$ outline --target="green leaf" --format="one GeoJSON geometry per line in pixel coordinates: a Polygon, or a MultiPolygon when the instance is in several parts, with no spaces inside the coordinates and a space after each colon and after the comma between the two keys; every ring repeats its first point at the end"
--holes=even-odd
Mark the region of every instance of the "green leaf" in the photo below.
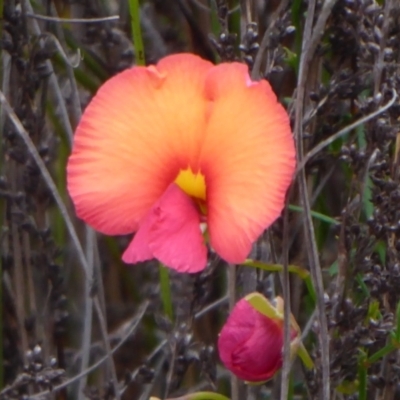
{"type": "Polygon", "coordinates": [[[290,66],[295,71],[297,71],[298,65],[299,64],[298,55],[290,50],[289,48],[285,47],[283,47],[284,50],[286,54],[285,59],[286,64],[290,66]]]}
{"type": "Polygon", "coordinates": [[[336,387],[336,390],[340,393],[342,394],[349,395],[353,394],[358,390],[359,384],[358,380],[353,381],[349,381],[345,380],[341,382],[341,384],[336,387]]]}
{"type": "Polygon", "coordinates": [[[386,245],[384,241],[380,240],[376,243],[374,250],[378,253],[379,257],[381,263],[384,264],[386,263],[386,245]]]}
{"type": "Polygon", "coordinates": [[[361,275],[362,274],[357,274],[356,277],[357,282],[359,285],[362,291],[366,298],[368,298],[370,297],[370,293],[368,288],[365,283],[361,275]]]}
{"type": "Polygon", "coordinates": [[[380,319],[382,317],[380,311],[380,304],[378,300],[372,300],[369,305],[368,309],[367,318],[368,322],[371,319],[376,320],[380,319]]]}
{"type": "Polygon", "coordinates": [[[329,275],[332,277],[337,275],[338,273],[338,262],[336,259],[331,265],[328,270],[329,275]]]}

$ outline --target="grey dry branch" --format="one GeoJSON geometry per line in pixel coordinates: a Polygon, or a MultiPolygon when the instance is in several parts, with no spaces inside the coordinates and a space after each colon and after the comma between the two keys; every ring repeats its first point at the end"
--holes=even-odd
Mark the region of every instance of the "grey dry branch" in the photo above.
{"type": "Polygon", "coordinates": [[[117,15],[104,17],[94,18],[67,18],[53,17],[44,15],[29,13],[29,12],[25,14],[27,17],[36,19],[44,21],[62,23],[60,22],[71,23],[103,23],[109,21],[115,21],[119,20],[120,17],[117,15]]]}
{"type": "MultiPolygon", "coordinates": [[[[82,266],[86,275],[86,279],[89,285],[92,286],[93,275],[91,266],[88,263],[82,248],[74,227],[64,203],[59,194],[56,186],[42,159],[39,154],[29,135],[16,115],[1,91],[0,92],[0,101],[10,119],[24,142],[37,165],[49,189],[50,190],[63,218],[75,247],[82,266]]],[[[96,308],[95,308],[98,318],[102,323],[100,324],[103,335],[105,338],[107,335],[107,329],[104,322],[103,313],[98,303],[98,298],[96,294],[95,299],[96,308]]],[[[116,385],[115,390],[118,396],[119,391],[116,385]]],[[[113,379],[114,384],[117,385],[117,380],[113,379]]],[[[113,364],[113,360],[109,358],[109,361],[113,364]]],[[[113,376],[116,378],[115,371],[113,376]]],[[[113,366],[111,370],[115,370],[113,366]]],[[[110,354],[109,349],[108,352],[110,354]]]]}
{"type": "Polygon", "coordinates": [[[52,178],[29,135],[22,124],[5,97],[0,90],[0,101],[17,132],[23,140],[42,175],[59,209],[76,250],[87,279],[91,281],[92,277],[81,245],[72,222],[65,205],[52,178]]]}
{"type": "MultiPolygon", "coordinates": [[[[299,187],[302,206],[304,210],[305,224],[305,236],[311,273],[316,290],[319,327],[319,338],[321,350],[322,374],[322,386],[321,395],[323,400],[329,400],[331,395],[330,384],[330,367],[329,344],[329,336],[325,311],[324,296],[324,288],[313,223],[310,211],[310,206],[305,171],[301,169],[299,179],[299,187]]],[[[305,23],[297,84],[297,89],[295,111],[295,116],[294,135],[296,139],[298,163],[301,163],[304,157],[303,142],[303,132],[302,128],[304,111],[304,100],[306,88],[307,72],[316,49],[325,30],[327,20],[334,5],[337,0],[329,0],[325,2],[314,28],[313,25],[316,5],[316,1],[311,0],[308,6],[307,17],[305,23]]],[[[287,388],[281,398],[286,400],[287,392],[287,388]]]]}
{"type": "MultiPolygon", "coordinates": [[[[141,305],[134,320],[132,322],[125,335],[114,348],[110,349],[109,353],[107,354],[85,370],[81,372],[77,375],[54,387],[53,387],[51,391],[45,391],[41,392],[29,397],[27,400],[40,399],[44,396],[61,390],[71,385],[82,378],[98,368],[105,362],[109,361],[111,355],[113,355],[134,333],[136,329],[138,329],[139,325],[142,321],[142,319],[148,308],[150,302],[146,302],[141,305]]],[[[118,392],[118,396],[120,396],[120,392],[118,392]]]]}
{"type": "Polygon", "coordinates": [[[394,105],[398,97],[396,90],[392,88],[392,97],[386,104],[370,114],[365,116],[350,124],[321,142],[308,152],[302,159],[297,168],[297,173],[303,169],[307,163],[309,161],[321,151],[330,145],[335,141],[341,137],[357,128],[358,126],[362,125],[375,118],[389,109],[394,105]]]}

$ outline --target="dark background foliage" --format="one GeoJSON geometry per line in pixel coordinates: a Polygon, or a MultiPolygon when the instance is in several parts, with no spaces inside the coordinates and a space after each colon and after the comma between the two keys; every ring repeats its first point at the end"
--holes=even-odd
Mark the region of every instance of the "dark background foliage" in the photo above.
{"type": "Polygon", "coordinates": [[[152,395],[162,398],[175,398],[194,391],[207,390],[230,395],[232,399],[400,399],[399,318],[396,314],[400,298],[399,116],[400,4],[397,0],[241,0],[150,0],[141,2],[141,22],[146,62],[153,63],[168,54],[185,51],[195,53],[214,62],[240,60],[248,65],[253,79],[267,78],[291,116],[298,153],[298,169],[283,217],[255,244],[252,257],[270,264],[297,265],[309,271],[317,296],[315,305],[302,280],[287,273],[271,274],[246,267],[232,268],[227,280],[225,264],[212,254],[206,271],[190,276],[170,273],[174,318],[169,318],[163,310],[160,294],[165,291],[156,262],[127,268],[119,258],[129,239],[99,236],[76,219],[65,186],[65,166],[74,129],[89,99],[107,78],[135,63],[135,51],[131,38],[128,1],[96,0],[1,0],[1,81],[0,246],[1,257],[0,370],[0,399],[147,399],[152,395]],[[289,375],[287,366],[274,380],[254,388],[236,382],[219,362],[215,347],[218,333],[227,316],[229,301],[257,289],[268,297],[283,294],[304,332],[304,342],[315,362],[315,370],[305,371],[297,360],[289,375]],[[87,23],[70,22],[75,18],[102,18],[118,14],[119,18],[87,23]],[[49,188],[49,178],[56,183],[49,188]]]}

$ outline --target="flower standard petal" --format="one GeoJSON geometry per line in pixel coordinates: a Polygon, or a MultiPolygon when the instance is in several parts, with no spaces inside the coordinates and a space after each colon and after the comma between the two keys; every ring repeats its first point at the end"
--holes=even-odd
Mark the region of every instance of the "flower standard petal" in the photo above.
{"type": "Polygon", "coordinates": [[[135,67],[125,71],[112,78],[102,86],[85,111],[76,131],[73,149],[67,168],[68,190],[74,202],[78,216],[98,230],[107,234],[126,234],[137,230],[140,221],[173,181],[181,168],[186,168],[191,161],[198,159],[199,146],[204,130],[204,118],[206,102],[202,94],[205,74],[213,65],[193,55],[182,54],[164,58],[156,67],[135,67]]]}
{"type": "Polygon", "coordinates": [[[208,73],[205,86],[205,95],[209,101],[209,107],[207,113],[207,130],[202,149],[201,164],[207,179],[207,200],[208,222],[211,244],[217,253],[226,260],[233,263],[242,262],[248,254],[254,241],[280,214],[284,205],[285,194],[291,182],[295,167],[295,150],[288,117],[286,111],[278,102],[267,81],[251,82],[246,67],[241,64],[220,64],[208,73]]]}
{"type": "Polygon", "coordinates": [[[207,260],[207,251],[200,228],[200,215],[192,199],[185,194],[177,185],[172,183],[142,221],[141,226],[123,255],[123,261],[129,263],[135,263],[153,258],[157,258],[165,265],[180,272],[186,272],[195,273],[205,268],[207,260]]]}

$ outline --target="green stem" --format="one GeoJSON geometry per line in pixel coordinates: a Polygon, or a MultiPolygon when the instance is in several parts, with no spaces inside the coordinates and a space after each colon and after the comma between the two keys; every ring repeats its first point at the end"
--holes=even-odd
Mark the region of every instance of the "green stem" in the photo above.
{"type": "Polygon", "coordinates": [[[145,65],[145,56],[143,43],[140,22],[140,11],[139,0],[129,0],[129,6],[130,10],[131,22],[132,36],[135,49],[136,65],[143,66],[145,65]]]}
{"type": "Polygon", "coordinates": [[[219,33],[220,26],[219,23],[217,11],[217,7],[215,1],[211,1],[210,3],[211,7],[211,13],[210,17],[211,23],[211,28],[212,34],[216,37],[218,37],[219,33]]]}
{"type": "Polygon", "coordinates": [[[3,20],[4,0],[0,0],[0,39],[2,38],[3,28],[3,20]]]}
{"type": "Polygon", "coordinates": [[[304,343],[300,343],[297,353],[297,354],[302,361],[305,367],[310,370],[314,368],[314,363],[303,344],[304,343]]]}
{"type": "Polygon", "coordinates": [[[367,368],[363,365],[362,361],[360,366],[359,364],[358,373],[359,380],[358,393],[358,400],[367,400],[367,368]]]}
{"type": "MultiPolygon", "coordinates": [[[[316,302],[316,295],[309,272],[305,269],[295,265],[289,265],[288,268],[289,272],[298,275],[304,282],[314,303],[316,302]]],[[[260,269],[271,272],[283,272],[283,266],[279,264],[268,264],[257,260],[247,259],[244,263],[240,264],[243,266],[247,266],[260,269]]]]}
{"type": "Polygon", "coordinates": [[[167,268],[160,263],[159,271],[160,285],[161,298],[163,305],[164,313],[169,317],[172,322],[173,319],[173,310],[171,292],[169,272],[168,268],[167,268]]]}

